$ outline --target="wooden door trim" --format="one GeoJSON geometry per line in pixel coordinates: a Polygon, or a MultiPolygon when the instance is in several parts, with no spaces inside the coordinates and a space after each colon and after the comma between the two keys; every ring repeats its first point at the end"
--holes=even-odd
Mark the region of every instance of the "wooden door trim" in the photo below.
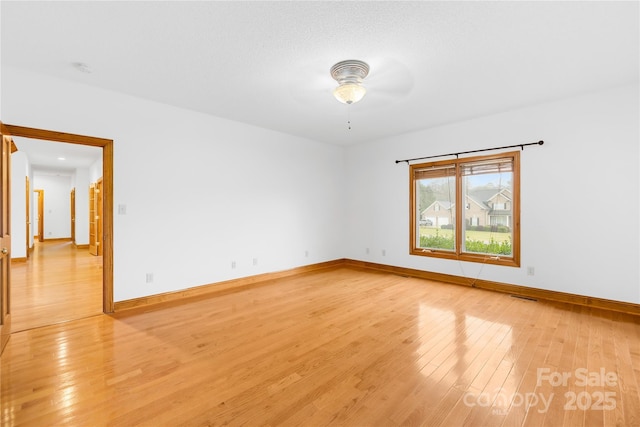
{"type": "Polygon", "coordinates": [[[114,140],[95,137],[13,125],[5,124],[4,126],[8,134],[13,136],[76,144],[102,147],[103,157],[103,269],[103,313],[112,313],[114,305],[113,298],[113,144],[114,140]]]}
{"type": "Polygon", "coordinates": [[[46,140],[49,141],[71,143],[82,145],[86,145],[98,147],[105,147],[105,146],[113,143],[113,140],[109,139],[95,137],[47,130],[14,125],[8,124],[4,124],[8,134],[12,136],[46,140]]]}

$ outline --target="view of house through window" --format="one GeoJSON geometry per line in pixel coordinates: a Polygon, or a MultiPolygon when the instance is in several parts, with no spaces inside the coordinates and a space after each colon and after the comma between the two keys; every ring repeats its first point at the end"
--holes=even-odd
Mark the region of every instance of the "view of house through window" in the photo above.
{"type": "Polygon", "coordinates": [[[411,165],[411,184],[412,188],[411,209],[411,254],[510,265],[519,265],[519,152],[411,165]]]}

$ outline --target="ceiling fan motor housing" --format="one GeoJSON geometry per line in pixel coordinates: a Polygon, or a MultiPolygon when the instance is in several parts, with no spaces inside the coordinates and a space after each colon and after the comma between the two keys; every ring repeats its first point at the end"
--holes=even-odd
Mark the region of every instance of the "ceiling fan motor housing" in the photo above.
{"type": "Polygon", "coordinates": [[[333,66],[332,66],[330,71],[331,75],[340,85],[349,83],[360,84],[364,78],[369,74],[369,65],[363,61],[357,60],[346,60],[337,63],[333,66]]]}

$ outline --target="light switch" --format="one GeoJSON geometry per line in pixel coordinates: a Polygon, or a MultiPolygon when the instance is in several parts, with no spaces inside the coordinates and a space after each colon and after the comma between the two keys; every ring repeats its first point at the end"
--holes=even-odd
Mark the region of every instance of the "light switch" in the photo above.
{"type": "Polygon", "coordinates": [[[121,215],[126,215],[126,205],[124,204],[119,204],[118,207],[118,214],[121,215]]]}

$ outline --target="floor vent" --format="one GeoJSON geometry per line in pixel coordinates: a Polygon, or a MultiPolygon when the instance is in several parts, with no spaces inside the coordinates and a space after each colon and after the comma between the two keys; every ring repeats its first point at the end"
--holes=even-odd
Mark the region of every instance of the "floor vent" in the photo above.
{"type": "Polygon", "coordinates": [[[538,300],[534,298],[530,297],[523,296],[517,295],[510,295],[511,297],[520,299],[524,300],[537,302],[538,300]]]}

